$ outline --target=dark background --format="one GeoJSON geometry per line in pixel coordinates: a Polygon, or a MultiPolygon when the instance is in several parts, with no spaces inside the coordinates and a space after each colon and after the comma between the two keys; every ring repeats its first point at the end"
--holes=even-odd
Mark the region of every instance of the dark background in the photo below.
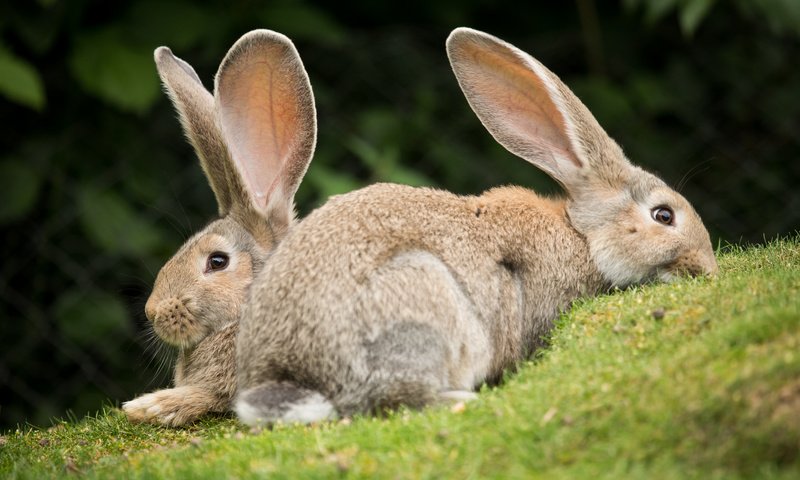
{"type": "Polygon", "coordinates": [[[153,48],[165,44],[194,66],[208,87],[225,52],[242,33],[255,28],[271,28],[292,37],[303,59],[316,94],[320,132],[317,153],[297,196],[301,216],[329,197],[378,180],[438,186],[460,193],[477,193],[496,185],[515,183],[550,193],[556,190],[544,175],[495,144],[468,107],[448,66],[443,43],[452,28],[465,25],[493,33],[530,53],[551,68],[578,94],[633,161],[659,174],[695,204],[717,244],[757,242],[795,232],[800,226],[800,43],[800,3],[795,0],[725,1],[704,0],[521,2],[486,0],[320,3],[297,1],[121,2],[37,0],[0,3],[0,227],[3,241],[0,281],[0,429],[26,422],[44,426],[72,411],[76,417],[169,383],[170,353],[149,340],[142,308],[157,270],[190,233],[202,227],[216,212],[212,195],[158,81],[152,59],[153,48]]]}

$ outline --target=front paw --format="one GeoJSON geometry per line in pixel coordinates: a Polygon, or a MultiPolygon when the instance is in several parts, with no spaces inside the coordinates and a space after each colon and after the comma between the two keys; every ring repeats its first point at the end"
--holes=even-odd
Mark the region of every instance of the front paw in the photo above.
{"type": "Polygon", "coordinates": [[[196,403],[197,397],[183,388],[175,388],[158,391],[140,396],[130,401],[123,403],[122,408],[131,422],[142,423],[151,423],[174,427],[182,426],[192,422],[209,410],[203,407],[202,402],[196,403]]]}

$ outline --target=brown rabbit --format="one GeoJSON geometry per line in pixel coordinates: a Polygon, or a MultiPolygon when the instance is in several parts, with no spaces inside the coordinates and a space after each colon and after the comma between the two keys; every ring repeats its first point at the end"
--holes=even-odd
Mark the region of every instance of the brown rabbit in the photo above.
{"type": "Polygon", "coordinates": [[[521,187],[498,187],[478,196],[458,196],[444,191],[387,184],[376,185],[338,197],[312,213],[283,240],[253,284],[250,303],[243,309],[237,346],[237,415],[244,423],[306,422],[405,405],[418,408],[435,401],[473,398],[475,386],[500,380],[503,371],[512,368],[536,348],[558,314],[579,297],[606,291],[609,287],[672,279],[681,274],[712,274],[718,269],[707,231],[689,203],[658,178],[630,164],[617,144],[605,133],[588,110],[558,78],[535,59],[511,45],[482,32],[459,27],[449,37],[446,48],[457,79],[475,112],[490,132],[507,149],[548,173],[568,191],[565,198],[547,199],[521,187]]]}
{"type": "Polygon", "coordinates": [[[174,378],[175,388],[156,391],[124,403],[123,408],[130,420],[176,426],[191,422],[206,413],[227,411],[235,391],[235,342],[242,305],[246,303],[253,278],[262,270],[270,253],[295,223],[293,197],[313,155],[316,136],[316,116],[312,91],[300,58],[290,40],[284,36],[267,30],[256,30],[245,35],[233,45],[220,65],[215,81],[214,97],[207,91],[190,65],[174,56],[167,47],[159,47],[154,54],[159,74],[178,112],[185,131],[200,158],[200,162],[217,200],[220,217],[191,238],[160,271],[145,310],[156,334],[164,341],[179,348],[174,378]]]}

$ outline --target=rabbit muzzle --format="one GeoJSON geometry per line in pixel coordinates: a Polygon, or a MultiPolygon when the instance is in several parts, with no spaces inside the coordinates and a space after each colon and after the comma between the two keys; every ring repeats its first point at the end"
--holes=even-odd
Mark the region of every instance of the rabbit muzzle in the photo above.
{"type": "Polygon", "coordinates": [[[660,275],[662,280],[669,281],[682,277],[689,276],[693,277],[704,276],[716,276],[719,270],[713,251],[708,251],[704,250],[691,250],[683,254],[673,261],[664,267],[660,275]]]}
{"type": "Polygon", "coordinates": [[[146,317],[152,322],[155,333],[164,341],[169,344],[184,348],[194,346],[208,334],[207,329],[202,323],[198,321],[189,307],[188,302],[176,297],[170,297],[154,303],[148,302],[145,308],[146,317]]]}

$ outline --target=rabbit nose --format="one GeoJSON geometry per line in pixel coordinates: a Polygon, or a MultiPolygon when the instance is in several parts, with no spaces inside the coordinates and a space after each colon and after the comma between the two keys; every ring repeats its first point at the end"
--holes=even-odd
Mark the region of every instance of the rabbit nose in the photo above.
{"type": "Polygon", "coordinates": [[[144,308],[145,314],[147,318],[150,322],[154,322],[157,311],[156,306],[156,299],[151,295],[148,299],[144,308]]]}
{"type": "Polygon", "coordinates": [[[694,254],[696,274],[692,274],[695,276],[704,275],[709,276],[716,276],[718,272],[718,267],[714,253],[712,250],[696,250],[694,254]]]}
{"type": "Polygon", "coordinates": [[[173,322],[180,321],[191,318],[190,312],[184,302],[177,298],[174,297],[162,300],[156,303],[151,312],[147,312],[147,306],[146,309],[146,313],[149,319],[154,322],[168,319],[173,322]]]}
{"type": "Polygon", "coordinates": [[[173,297],[165,299],[159,299],[151,296],[148,300],[145,306],[145,314],[149,321],[155,322],[169,318],[174,320],[189,317],[189,313],[187,307],[180,299],[173,297]]]}
{"type": "Polygon", "coordinates": [[[694,250],[685,254],[673,264],[673,270],[687,274],[693,277],[702,276],[716,276],[718,269],[717,263],[712,251],[694,250]]]}
{"type": "Polygon", "coordinates": [[[710,250],[709,251],[701,250],[689,250],[691,251],[685,252],[667,267],[670,272],[680,275],[688,275],[694,277],[698,277],[702,275],[715,276],[718,270],[716,257],[714,259],[714,252],[710,250]]]}
{"type": "Polygon", "coordinates": [[[709,255],[710,259],[707,260],[705,274],[714,277],[718,274],[719,270],[718,265],[714,256],[713,252],[709,255]]]}

